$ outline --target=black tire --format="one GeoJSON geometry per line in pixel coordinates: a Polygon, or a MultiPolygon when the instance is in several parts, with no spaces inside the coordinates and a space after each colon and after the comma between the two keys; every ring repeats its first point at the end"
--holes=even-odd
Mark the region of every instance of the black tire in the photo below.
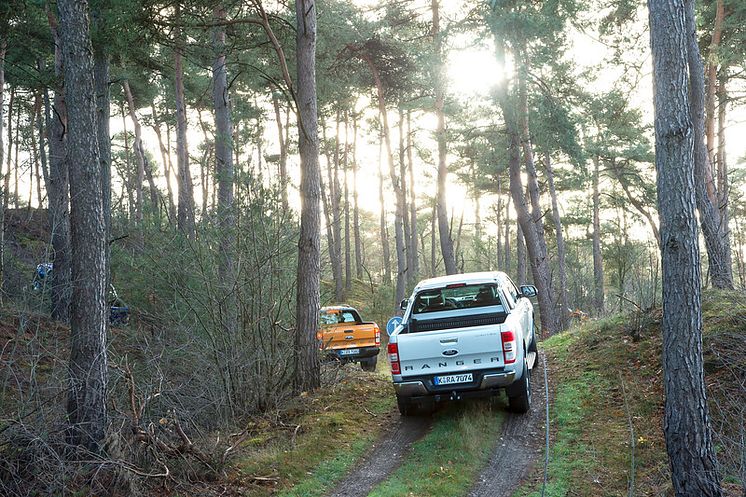
{"type": "Polygon", "coordinates": [[[536,338],[535,333],[534,335],[530,344],[529,343],[528,352],[530,353],[532,352],[537,353],[537,357],[538,355],[538,351],[536,338]]]}
{"type": "Polygon", "coordinates": [[[368,372],[374,372],[376,371],[377,363],[377,357],[372,357],[374,358],[362,360],[360,363],[362,370],[368,372]]]}
{"type": "Polygon", "coordinates": [[[510,411],[515,413],[522,414],[526,413],[530,410],[531,404],[531,392],[530,371],[524,359],[524,367],[523,374],[520,380],[509,387],[507,391],[510,411]]]}

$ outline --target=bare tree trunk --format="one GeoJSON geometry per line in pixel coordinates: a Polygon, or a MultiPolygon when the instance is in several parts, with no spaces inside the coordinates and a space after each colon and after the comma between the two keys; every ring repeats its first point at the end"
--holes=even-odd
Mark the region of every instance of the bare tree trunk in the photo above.
{"type": "Polygon", "coordinates": [[[129,115],[134,127],[134,140],[133,147],[137,163],[137,172],[135,182],[135,221],[138,226],[141,226],[143,221],[143,186],[145,179],[145,155],[142,143],[142,139],[141,126],[136,114],[133,96],[127,79],[124,79],[122,83],[129,110],[129,115]]]}
{"type": "MultiPolygon", "coordinates": [[[[3,130],[3,112],[5,80],[5,58],[7,51],[7,41],[3,36],[0,40],[0,171],[2,170],[4,147],[2,134],[3,130]]],[[[4,294],[5,260],[5,239],[4,235],[5,231],[5,215],[4,198],[6,193],[4,189],[0,189],[0,303],[2,303],[4,294]]]]}
{"type": "MultiPolygon", "coordinates": [[[[511,219],[510,218],[510,199],[506,199],[505,216],[505,222],[504,251],[503,251],[505,259],[504,266],[506,272],[510,272],[511,268],[511,257],[510,234],[511,219]]],[[[522,236],[518,236],[517,239],[522,240],[522,236]]],[[[525,278],[525,268],[524,270],[524,280],[525,278]]]]}
{"type": "Polygon", "coordinates": [[[223,5],[217,5],[214,10],[214,17],[217,26],[213,34],[213,44],[215,55],[212,68],[213,78],[213,101],[215,117],[215,175],[217,179],[217,215],[220,238],[220,255],[218,272],[224,296],[221,300],[221,324],[226,335],[232,339],[238,329],[238,310],[235,295],[236,276],[235,261],[235,232],[234,197],[233,186],[234,182],[233,147],[233,128],[227,76],[226,57],[226,37],[225,26],[219,26],[226,18],[226,12],[223,5]]]}
{"type": "Polygon", "coordinates": [[[338,110],[335,119],[335,132],[333,169],[330,173],[329,177],[331,198],[332,216],[333,222],[332,226],[334,234],[334,247],[336,266],[335,271],[335,295],[337,302],[343,302],[345,298],[344,281],[342,255],[342,214],[341,203],[342,195],[339,178],[340,160],[339,152],[340,144],[340,117],[338,110]]]}
{"type": "Polygon", "coordinates": [[[649,0],[649,13],[654,82],[656,160],[658,200],[662,241],[663,297],[663,317],[662,321],[665,404],[664,431],[671,468],[674,491],[677,496],[693,496],[718,497],[722,495],[716,457],[710,434],[702,355],[702,329],[699,246],[695,210],[694,172],[695,166],[695,142],[700,135],[694,130],[687,88],[690,84],[691,40],[694,17],[693,0],[649,0]]]}
{"type": "MultiPolygon", "coordinates": [[[[715,139],[716,101],[718,62],[720,58],[717,53],[721,44],[725,14],[724,0],[715,0],[715,16],[712,34],[708,51],[708,61],[705,69],[703,68],[707,76],[707,83],[704,89],[705,93],[705,124],[706,150],[710,165],[716,165],[716,144],[715,139]]],[[[699,47],[697,44],[697,57],[699,57],[699,47]]],[[[689,57],[694,56],[690,52],[689,57]]]]}
{"type": "Polygon", "coordinates": [[[182,56],[184,40],[178,24],[181,14],[178,2],[175,8],[175,17],[177,21],[177,26],[174,30],[175,48],[174,52],[175,68],[175,96],[177,120],[177,175],[179,190],[178,195],[179,199],[178,204],[177,224],[180,230],[190,238],[195,238],[195,220],[193,187],[189,163],[189,158],[187,142],[187,133],[186,108],[184,92],[184,73],[182,65],[182,56]]]}
{"type": "Polygon", "coordinates": [[[432,20],[432,34],[436,59],[435,64],[435,79],[434,83],[435,101],[435,111],[437,119],[436,137],[438,145],[437,203],[438,222],[441,250],[443,256],[446,274],[454,274],[458,271],[449,227],[446,188],[448,171],[446,162],[447,148],[445,132],[444,104],[445,100],[445,80],[442,57],[442,35],[440,31],[439,0],[431,0],[432,20]]]}
{"type": "Polygon", "coordinates": [[[568,327],[568,318],[570,310],[568,296],[568,290],[566,266],[566,251],[563,230],[554,182],[554,178],[553,169],[550,156],[546,153],[545,163],[547,178],[552,205],[552,211],[555,225],[558,259],[559,285],[559,294],[558,298],[559,310],[560,328],[564,330],[568,327]]]}
{"type": "Polygon", "coordinates": [[[47,11],[50,27],[55,44],[55,73],[57,77],[51,121],[46,128],[50,130],[49,149],[49,217],[53,257],[53,266],[51,290],[50,294],[52,306],[51,315],[53,319],[64,322],[70,321],[71,283],[70,230],[68,164],[66,153],[67,109],[62,81],[63,73],[63,59],[60,40],[57,30],[57,21],[51,11],[47,11]]]}
{"type": "MultiPolygon", "coordinates": [[[[404,254],[403,265],[406,278],[402,283],[402,294],[406,292],[406,286],[410,283],[413,278],[411,269],[412,265],[411,249],[410,244],[411,244],[410,215],[408,207],[408,189],[406,180],[407,176],[407,170],[405,140],[404,115],[403,109],[399,108],[398,118],[399,138],[398,142],[399,150],[399,174],[400,191],[402,207],[402,230],[404,254]]],[[[396,300],[397,305],[405,297],[402,295],[402,298],[396,300]]]]}
{"type": "Polygon", "coordinates": [[[350,233],[351,235],[350,216],[349,185],[348,175],[349,163],[349,146],[347,142],[349,136],[348,121],[348,115],[346,110],[344,116],[344,122],[345,140],[343,158],[344,197],[344,234],[345,244],[344,248],[345,256],[345,294],[349,293],[352,288],[351,246],[350,233]]]}
{"type": "Polygon", "coordinates": [[[599,182],[600,171],[599,168],[599,157],[594,155],[593,162],[594,166],[593,175],[593,217],[592,221],[593,227],[593,235],[592,239],[593,247],[594,292],[594,306],[597,313],[599,314],[603,313],[604,305],[604,272],[601,245],[600,218],[600,205],[599,182]]]}
{"type": "Polygon", "coordinates": [[[381,140],[379,143],[379,202],[381,207],[380,218],[380,230],[383,256],[384,274],[384,284],[389,285],[391,284],[391,268],[390,253],[386,215],[384,193],[384,174],[381,168],[382,166],[382,154],[383,144],[381,140]]]}
{"type": "MultiPolygon", "coordinates": [[[[37,181],[37,186],[38,206],[41,210],[43,204],[42,181],[43,177],[44,188],[48,190],[48,176],[47,159],[46,154],[44,125],[42,113],[42,97],[38,92],[35,97],[34,111],[36,115],[35,121],[36,123],[36,130],[38,137],[38,150],[40,163],[35,172],[37,181]]],[[[2,135],[0,123],[0,136],[2,135]]],[[[0,141],[0,149],[2,149],[2,144],[0,141]]],[[[0,156],[0,162],[3,160],[0,156]]]]}
{"type": "Polygon", "coordinates": [[[527,260],[525,239],[521,225],[517,220],[516,229],[516,251],[517,277],[520,284],[527,282],[527,260]]]}
{"type": "MultiPolygon", "coordinates": [[[[718,181],[719,207],[721,220],[720,231],[721,236],[725,250],[725,260],[724,265],[732,271],[732,255],[730,239],[730,215],[729,206],[730,184],[728,176],[728,167],[726,151],[726,140],[725,133],[728,98],[726,86],[727,77],[726,68],[722,68],[722,73],[718,82],[718,181]]],[[[731,285],[732,283],[732,273],[731,275],[731,285]]]]}
{"type": "Polygon", "coordinates": [[[154,103],[151,103],[152,114],[153,118],[153,125],[152,127],[157,137],[164,167],[164,174],[167,188],[169,217],[172,222],[177,217],[173,191],[171,180],[171,175],[172,167],[169,150],[164,144],[162,134],[158,117],[154,103]]]}
{"type": "MultiPolygon", "coordinates": [[[[111,238],[111,153],[110,120],[109,56],[99,42],[94,48],[93,58],[94,64],[94,80],[96,100],[96,114],[97,140],[99,153],[102,202],[103,215],[105,226],[105,249],[106,286],[107,290],[110,283],[110,247],[109,242],[111,238]]],[[[96,10],[93,14],[93,21],[96,29],[102,29],[104,15],[101,10],[102,6],[98,4],[96,10]]]]}
{"type": "Polygon", "coordinates": [[[436,236],[437,204],[437,200],[433,201],[433,206],[431,218],[431,235],[430,258],[430,276],[435,278],[436,274],[436,241],[435,243],[436,236]]]}
{"type": "MultiPolygon", "coordinates": [[[[517,214],[519,224],[525,240],[534,282],[538,290],[541,325],[544,333],[551,335],[555,333],[557,329],[556,313],[551,301],[552,296],[551,289],[550,274],[546,246],[542,244],[527,204],[522,183],[520,161],[521,143],[520,118],[509,101],[507,86],[503,85],[498,91],[498,99],[508,131],[509,147],[510,191],[517,214]]],[[[497,54],[500,62],[505,61],[503,41],[496,37],[497,54]]],[[[518,111],[525,112],[526,108],[518,111]]]]}
{"type": "Polygon", "coordinates": [[[338,207],[335,209],[335,203],[336,193],[334,189],[334,158],[329,154],[325,122],[321,122],[324,150],[327,166],[327,180],[328,190],[325,185],[323,178],[323,173],[320,174],[320,183],[321,195],[323,203],[326,229],[327,235],[327,242],[334,285],[334,294],[336,302],[341,303],[344,298],[344,290],[341,257],[341,253],[337,251],[337,238],[338,234],[335,224],[338,220],[338,207]]]}
{"type": "Polygon", "coordinates": [[[413,155],[413,142],[411,122],[411,110],[407,110],[407,135],[406,139],[407,147],[407,158],[409,175],[410,195],[410,204],[410,241],[408,251],[409,258],[408,267],[409,283],[411,288],[417,283],[419,271],[419,260],[417,244],[418,237],[417,220],[417,212],[413,155]]]}
{"type": "MultiPolygon", "coordinates": [[[[12,168],[12,164],[13,124],[12,120],[13,114],[13,106],[15,98],[15,87],[11,85],[8,107],[8,127],[7,138],[8,142],[7,147],[7,170],[3,175],[3,189],[4,195],[2,200],[3,202],[3,209],[7,210],[9,206],[10,182],[10,176],[12,168]]],[[[2,168],[2,163],[0,163],[0,168],[2,168]]]]}
{"type": "Polygon", "coordinates": [[[363,275],[363,261],[362,244],[360,230],[360,224],[358,198],[358,188],[359,188],[357,176],[358,167],[357,158],[357,137],[358,133],[357,124],[357,116],[353,113],[353,140],[352,151],[353,185],[353,214],[354,234],[355,256],[356,275],[358,279],[362,279],[363,275]]]}
{"type": "MultiPolygon", "coordinates": [[[[14,179],[14,194],[13,196],[14,206],[17,210],[19,206],[19,183],[18,179],[19,163],[19,147],[21,139],[20,132],[21,124],[22,102],[19,102],[16,119],[16,125],[14,145],[15,147],[14,167],[13,171],[14,179]]],[[[8,174],[10,174],[10,170],[9,168],[8,174]]]]}
{"type": "Polygon", "coordinates": [[[67,148],[70,167],[72,246],[73,259],[72,270],[73,289],[71,324],[70,390],[67,409],[69,426],[68,441],[75,446],[81,446],[95,453],[100,451],[108,428],[107,402],[107,385],[108,381],[106,339],[108,324],[106,308],[106,229],[103,211],[103,199],[97,128],[92,50],[87,19],[87,0],[59,0],[60,32],[64,56],[65,94],[69,115],[68,121],[67,148]]]}
{"type": "Polygon", "coordinates": [[[287,211],[289,209],[288,192],[287,158],[287,144],[284,135],[279,100],[277,92],[272,92],[272,100],[278,131],[278,138],[280,150],[279,165],[279,173],[282,197],[282,202],[283,210],[287,211]]]}
{"type": "Polygon", "coordinates": [[[694,150],[696,189],[696,199],[702,231],[708,256],[709,273],[714,287],[733,289],[730,249],[728,237],[728,227],[723,223],[718,206],[718,196],[707,149],[705,147],[705,132],[704,71],[696,35],[696,25],[693,12],[686,12],[688,50],[686,51],[689,70],[690,114],[694,129],[694,150]]]}
{"type": "Polygon", "coordinates": [[[294,388],[296,393],[320,387],[320,369],[316,337],[320,295],[320,242],[319,181],[316,84],[315,77],[316,9],[314,0],[296,0],[296,51],[298,82],[299,149],[301,160],[301,219],[298,264],[295,347],[295,365],[294,388]]]}

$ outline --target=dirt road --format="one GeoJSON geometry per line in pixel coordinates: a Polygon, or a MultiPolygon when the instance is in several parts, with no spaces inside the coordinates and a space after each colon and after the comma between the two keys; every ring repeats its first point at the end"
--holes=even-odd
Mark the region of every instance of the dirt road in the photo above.
{"type": "Polygon", "coordinates": [[[530,412],[524,415],[519,415],[508,413],[503,424],[501,435],[487,465],[482,471],[468,495],[470,497],[500,497],[512,495],[521,482],[526,478],[536,462],[541,458],[541,448],[544,442],[545,400],[543,369],[541,358],[538,358],[537,363],[531,373],[532,391],[532,407],[530,412]]]}
{"type": "MultiPolygon", "coordinates": [[[[532,408],[529,414],[521,415],[507,413],[502,426],[502,430],[493,452],[486,466],[481,471],[469,493],[469,497],[493,497],[510,496],[522,481],[527,477],[533,466],[541,457],[541,449],[544,439],[544,423],[545,403],[543,371],[540,358],[532,372],[532,408]]],[[[392,415],[391,427],[382,435],[361,463],[337,485],[329,497],[358,497],[367,496],[376,485],[387,479],[402,462],[413,444],[427,433],[433,423],[430,417],[399,417],[397,413],[392,415]]]]}

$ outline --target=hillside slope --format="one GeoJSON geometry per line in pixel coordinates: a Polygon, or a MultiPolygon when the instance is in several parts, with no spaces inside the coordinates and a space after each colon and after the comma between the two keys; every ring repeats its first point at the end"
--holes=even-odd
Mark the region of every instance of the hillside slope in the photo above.
{"type": "MultiPolygon", "coordinates": [[[[554,496],[672,495],[662,423],[664,413],[661,356],[660,309],[589,322],[544,342],[554,401],[551,414],[551,444],[547,494],[554,496]]],[[[743,495],[746,488],[746,446],[744,442],[744,420],[746,412],[746,298],[735,292],[706,292],[703,298],[705,374],[712,423],[724,487],[730,495],[743,495]]],[[[516,495],[539,495],[544,467],[538,467],[531,480],[516,495]]]]}

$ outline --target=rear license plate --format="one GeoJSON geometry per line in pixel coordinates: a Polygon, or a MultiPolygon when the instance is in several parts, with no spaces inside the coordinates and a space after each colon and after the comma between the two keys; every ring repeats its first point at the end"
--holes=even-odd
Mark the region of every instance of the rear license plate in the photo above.
{"type": "Polygon", "coordinates": [[[436,376],[433,381],[435,385],[445,385],[461,383],[465,383],[473,381],[473,376],[471,372],[467,374],[462,374],[442,376],[436,376]]]}
{"type": "Polygon", "coordinates": [[[341,356],[354,355],[358,354],[360,351],[359,347],[354,349],[348,349],[340,350],[339,353],[341,356]]]}

